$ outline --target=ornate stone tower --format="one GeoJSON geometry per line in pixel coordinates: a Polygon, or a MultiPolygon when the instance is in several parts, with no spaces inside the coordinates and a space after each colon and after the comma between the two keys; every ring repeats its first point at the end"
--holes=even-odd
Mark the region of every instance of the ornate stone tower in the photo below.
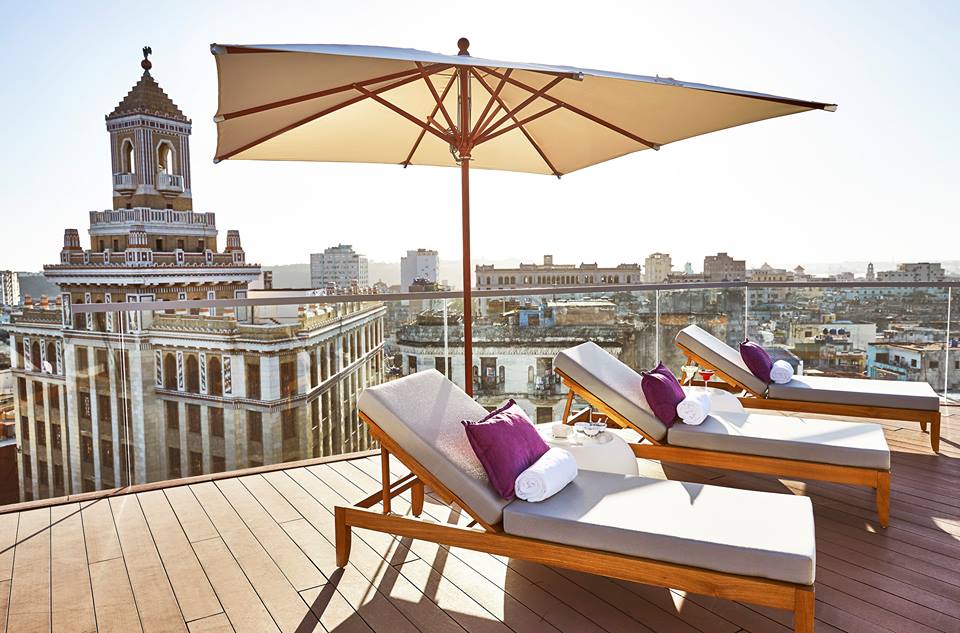
{"type": "Polygon", "coordinates": [[[141,63],[143,74],[138,82],[110,114],[106,116],[106,126],[110,136],[113,177],[113,209],[141,207],[182,211],[192,209],[191,192],[189,144],[191,122],[161,88],[150,74],[152,64],[147,57],[152,53],[150,47],[143,47],[144,58],[141,63]]]}

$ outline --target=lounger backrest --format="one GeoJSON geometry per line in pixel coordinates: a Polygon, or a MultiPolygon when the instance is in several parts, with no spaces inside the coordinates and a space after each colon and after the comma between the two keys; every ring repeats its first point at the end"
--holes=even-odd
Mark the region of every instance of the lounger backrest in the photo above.
{"type": "Polygon", "coordinates": [[[666,436],[667,428],[654,414],[647,403],[641,388],[641,375],[599,346],[592,342],[587,342],[560,352],[554,359],[554,367],[559,370],[625,418],[649,436],[658,441],[666,436]]]}
{"type": "Polygon", "coordinates": [[[739,352],[697,325],[690,325],[678,332],[675,339],[678,344],[688,349],[709,364],[738,382],[752,392],[759,395],[764,394],[767,389],[767,384],[752,374],[743,361],[739,352]]]}
{"type": "Polygon", "coordinates": [[[486,523],[495,524],[501,520],[503,507],[507,504],[493,489],[468,440],[461,420],[478,420],[487,415],[487,411],[438,371],[431,369],[380,385],[364,389],[358,398],[358,408],[366,415],[406,452],[463,501],[486,523]]]}

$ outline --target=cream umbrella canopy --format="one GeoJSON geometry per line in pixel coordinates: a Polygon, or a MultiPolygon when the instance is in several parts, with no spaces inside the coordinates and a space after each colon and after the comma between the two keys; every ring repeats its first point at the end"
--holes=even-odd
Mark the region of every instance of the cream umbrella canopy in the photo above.
{"type": "Polygon", "coordinates": [[[472,394],[472,317],[469,186],[469,168],[492,169],[559,176],[617,157],[734,126],[811,110],[836,110],[835,105],[662,78],[567,67],[491,60],[470,56],[466,38],[459,39],[457,56],[408,49],[345,45],[211,45],[218,69],[219,98],[216,118],[218,139],[215,162],[228,159],[377,163],[458,167],[461,172],[462,193],[465,389],[472,394]]]}

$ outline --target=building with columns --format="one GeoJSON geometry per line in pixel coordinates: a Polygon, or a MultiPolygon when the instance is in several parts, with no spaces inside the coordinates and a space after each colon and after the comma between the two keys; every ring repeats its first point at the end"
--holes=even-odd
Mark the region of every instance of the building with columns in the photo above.
{"type": "Polygon", "coordinates": [[[10,333],[21,500],[57,496],[365,449],[372,441],[356,417],[356,396],[365,385],[382,381],[383,305],[378,303],[310,304],[310,296],[288,313],[264,316],[252,308],[212,307],[129,312],[78,313],[77,304],[246,298],[249,285],[260,277],[260,265],[248,263],[238,231],[228,230],[223,250],[219,249],[215,215],[192,209],[189,146],[190,122],[150,76],[151,63],[144,57],[141,80],[106,118],[111,148],[113,209],[89,212],[88,242],[82,243],[78,229],[66,228],[59,262],[44,267],[44,276],[60,288],[59,297],[23,307],[4,328],[10,333]]]}

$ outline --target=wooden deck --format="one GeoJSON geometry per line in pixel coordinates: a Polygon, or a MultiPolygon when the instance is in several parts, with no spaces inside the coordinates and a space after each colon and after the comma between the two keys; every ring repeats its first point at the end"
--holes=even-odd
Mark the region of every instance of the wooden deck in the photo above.
{"type": "MultiPolygon", "coordinates": [[[[302,632],[317,631],[405,633],[416,631],[447,632],[687,633],[788,632],[790,614],[474,553],[357,530],[349,568],[338,570],[334,563],[332,507],[357,500],[378,488],[379,460],[365,458],[306,466],[32,508],[0,515],[0,631],[109,632],[302,632]]],[[[818,553],[817,588],[817,632],[960,632],[960,410],[952,408],[944,419],[942,455],[930,454],[928,438],[911,425],[885,424],[894,459],[891,525],[885,532],[877,526],[870,490],[829,484],[782,482],[773,478],[640,462],[645,475],[812,495],[816,514],[818,553]]],[[[427,512],[442,522],[458,520],[456,513],[428,498],[427,512]]]]}

